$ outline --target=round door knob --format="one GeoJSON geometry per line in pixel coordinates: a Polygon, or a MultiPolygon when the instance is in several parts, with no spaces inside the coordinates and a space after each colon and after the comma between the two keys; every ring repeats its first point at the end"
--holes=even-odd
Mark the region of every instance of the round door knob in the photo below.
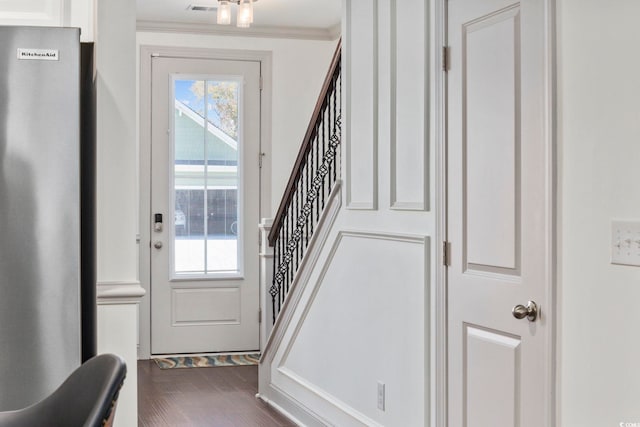
{"type": "Polygon", "coordinates": [[[155,241],[153,245],[156,249],[161,249],[163,247],[163,243],[160,241],[155,241]]]}
{"type": "Polygon", "coordinates": [[[537,318],[539,310],[537,304],[533,301],[528,301],[527,306],[520,305],[520,304],[513,307],[512,312],[513,316],[517,319],[522,319],[526,317],[529,321],[535,321],[537,318]]]}

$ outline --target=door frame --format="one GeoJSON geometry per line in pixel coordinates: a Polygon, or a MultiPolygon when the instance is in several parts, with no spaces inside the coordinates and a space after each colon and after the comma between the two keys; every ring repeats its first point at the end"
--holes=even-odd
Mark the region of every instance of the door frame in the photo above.
{"type": "MultiPolygon", "coordinates": [[[[431,48],[433,52],[432,104],[433,111],[432,115],[435,165],[435,224],[436,228],[434,310],[435,335],[432,340],[434,344],[431,356],[434,361],[433,380],[434,396],[432,400],[435,427],[448,427],[448,401],[447,397],[448,372],[447,359],[448,355],[447,292],[448,281],[447,268],[444,263],[447,239],[447,208],[448,186],[447,163],[447,73],[444,69],[447,52],[442,48],[448,45],[448,25],[447,0],[433,0],[431,6],[432,13],[431,48]]],[[[558,258],[560,241],[558,227],[559,211],[558,172],[556,71],[557,67],[556,44],[556,0],[542,0],[545,5],[544,29],[545,35],[545,94],[547,109],[545,113],[545,138],[546,158],[545,182],[547,206],[544,213],[549,227],[546,231],[547,267],[546,278],[549,307],[543,308],[549,329],[546,341],[546,360],[547,374],[545,380],[548,427],[559,425],[559,357],[558,298],[558,258]]]]}
{"type": "MultiPolygon", "coordinates": [[[[251,61],[260,62],[262,86],[260,97],[260,149],[263,159],[255,159],[256,167],[261,160],[259,214],[259,219],[271,210],[271,126],[272,120],[270,107],[272,98],[272,53],[268,51],[195,48],[172,46],[141,45],[139,56],[139,151],[138,155],[139,205],[139,227],[137,239],[139,252],[139,280],[147,294],[147,298],[142,298],[139,309],[138,334],[138,359],[147,359],[151,358],[151,276],[150,272],[151,248],[151,208],[150,204],[151,176],[151,70],[152,58],[157,56],[187,59],[198,59],[251,61]]],[[[258,241],[259,229],[256,223],[255,233],[256,237],[256,262],[258,262],[258,241]]],[[[265,301],[259,300],[259,308],[263,307],[265,301]]],[[[251,233],[250,229],[245,232],[251,233]]]]}

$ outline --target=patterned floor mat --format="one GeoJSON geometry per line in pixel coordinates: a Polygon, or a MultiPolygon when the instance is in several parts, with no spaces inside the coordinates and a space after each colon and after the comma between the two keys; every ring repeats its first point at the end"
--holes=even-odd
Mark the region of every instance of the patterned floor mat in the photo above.
{"type": "Polygon", "coordinates": [[[153,358],[160,369],[185,368],[208,367],[238,366],[249,365],[257,365],[260,357],[260,353],[253,353],[249,354],[218,355],[202,356],[191,356],[177,357],[153,358]]]}

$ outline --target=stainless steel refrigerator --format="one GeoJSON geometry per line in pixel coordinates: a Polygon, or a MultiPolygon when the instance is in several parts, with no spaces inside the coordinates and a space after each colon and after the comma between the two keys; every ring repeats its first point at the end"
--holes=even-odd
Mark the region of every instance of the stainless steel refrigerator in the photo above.
{"type": "Polygon", "coordinates": [[[95,293],[94,194],[95,122],[92,62],[92,45],[81,45],[79,29],[0,26],[0,411],[20,408],[39,401],[53,391],[83,361],[95,354],[95,293]]]}

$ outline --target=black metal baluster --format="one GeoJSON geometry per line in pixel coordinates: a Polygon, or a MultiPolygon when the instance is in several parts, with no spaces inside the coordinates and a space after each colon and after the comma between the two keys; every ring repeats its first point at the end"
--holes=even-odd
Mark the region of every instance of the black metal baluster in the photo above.
{"type": "Polygon", "coordinates": [[[292,200],[291,204],[292,204],[290,213],[291,215],[291,237],[292,247],[291,245],[292,256],[293,256],[291,265],[292,271],[292,281],[297,269],[297,245],[295,241],[295,220],[297,209],[297,199],[296,190],[294,186],[294,192],[292,196],[292,200]]]}
{"type": "Polygon", "coordinates": [[[294,257],[294,249],[295,249],[291,243],[293,238],[293,211],[294,197],[292,194],[292,198],[288,213],[288,242],[287,246],[288,256],[289,261],[288,266],[288,278],[285,290],[285,299],[288,294],[289,288],[291,283],[293,279],[294,257]]]}
{"type": "Polygon", "coordinates": [[[322,188],[322,174],[321,176],[323,155],[321,141],[321,135],[320,130],[321,122],[318,125],[318,135],[316,140],[316,144],[320,153],[316,167],[315,176],[315,181],[314,186],[316,190],[316,214],[315,218],[316,224],[317,226],[321,212],[322,188]]]}
{"type": "MultiPolygon", "coordinates": [[[[285,253],[284,258],[285,256],[285,269],[286,267],[285,279],[283,283],[283,303],[287,290],[289,278],[290,254],[288,243],[289,241],[289,231],[288,227],[289,217],[289,210],[286,211],[285,218],[285,240],[284,249],[285,253]]],[[[288,207],[290,210],[290,205],[288,207]]]]}
{"type": "MultiPolygon", "coordinates": [[[[339,82],[339,98],[340,114],[339,118],[340,130],[339,138],[340,136],[340,143],[342,139],[342,118],[343,120],[342,111],[343,113],[342,104],[342,76],[341,69],[340,67],[339,82]]],[[[340,155],[340,159],[339,166],[342,172],[341,165],[342,167],[342,150],[339,151],[340,155]]],[[[341,63],[340,66],[341,68],[341,63]]]]}
{"type": "Polygon", "coordinates": [[[320,153],[316,175],[318,178],[318,188],[317,211],[317,221],[319,221],[320,216],[322,212],[323,194],[323,177],[322,173],[323,169],[324,151],[322,144],[321,134],[321,130],[323,125],[322,118],[318,124],[318,137],[317,142],[320,153]]]}
{"type": "Polygon", "coordinates": [[[313,192],[312,185],[313,173],[312,162],[311,158],[307,166],[307,194],[308,192],[307,198],[309,202],[309,211],[307,212],[307,216],[309,231],[307,235],[309,239],[313,234],[313,222],[312,218],[313,200],[313,192]]]}
{"type": "MultiPolygon", "coordinates": [[[[278,293],[279,303],[278,301],[279,306],[278,311],[280,311],[282,307],[283,296],[284,286],[284,282],[285,278],[283,269],[285,260],[285,248],[284,246],[286,241],[284,234],[284,230],[285,229],[281,228],[280,233],[280,237],[279,237],[281,244],[281,251],[279,263],[280,275],[280,282],[278,288],[278,293]]],[[[281,227],[284,225],[283,223],[281,227]]]]}
{"type": "Polygon", "coordinates": [[[300,180],[298,180],[297,187],[297,200],[296,223],[296,235],[298,251],[298,267],[303,253],[302,251],[303,249],[302,245],[301,232],[300,220],[301,216],[301,206],[302,196],[301,192],[302,190],[300,180]]]}
{"type": "Polygon", "coordinates": [[[279,237],[278,237],[280,249],[279,260],[279,272],[278,295],[278,314],[281,310],[282,298],[282,294],[283,288],[282,288],[284,276],[283,278],[282,273],[282,269],[284,252],[282,250],[283,240],[284,242],[283,235],[283,229],[281,228],[279,233],[279,237]]]}
{"type": "MultiPolygon", "coordinates": [[[[285,233],[284,256],[284,260],[286,269],[285,278],[283,285],[283,295],[286,294],[286,291],[289,278],[289,256],[288,243],[289,239],[288,224],[288,212],[285,216],[285,233]]],[[[282,299],[284,303],[284,295],[282,299]]]]}
{"type": "MultiPolygon", "coordinates": [[[[309,170],[308,163],[306,163],[304,171],[305,179],[305,187],[306,191],[305,200],[305,208],[309,202],[309,195],[310,197],[309,188],[309,170]]],[[[309,240],[309,216],[305,210],[305,244],[307,244],[309,240]]]]}
{"type": "MultiPolygon", "coordinates": [[[[338,99],[339,111],[339,117],[337,121],[338,125],[338,132],[339,132],[338,136],[341,142],[342,137],[342,133],[341,129],[342,129],[341,123],[342,119],[342,83],[341,64],[339,64],[338,69],[338,93],[339,101],[338,99]]],[[[342,155],[341,157],[342,150],[335,149],[337,150],[337,155],[340,154],[340,158],[337,166],[341,168],[342,162],[342,155]]]]}
{"type": "Polygon", "coordinates": [[[272,322],[275,323],[276,315],[276,297],[275,290],[277,286],[277,258],[278,260],[277,251],[277,246],[278,242],[276,240],[276,246],[274,247],[273,262],[273,271],[272,269],[273,274],[272,285],[270,291],[272,302],[272,322]]]}
{"type": "MultiPolygon", "coordinates": [[[[294,248],[292,244],[293,236],[293,206],[289,206],[289,213],[287,222],[289,226],[288,248],[287,250],[289,254],[289,280],[287,280],[287,287],[285,291],[285,298],[289,291],[289,287],[293,279],[293,262],[294,248]]],[[[291,200],[291,205],[293,205],[293,200],[291,200]]]]}
{"type": "Polygon", "coordinates": [[[274,254],[274,263],[273,282],[273,286],[271,290],[272,294],[273,304],[273,311],[274,323],[276,315],[279,310],[279,306],[276,305],[276,298],[279,302],[279,289],[278,272],[280,260],[279,254],[278,250],[280,242],[280,238],[279,234],[275,241],[274,254]]]}
{"type": "MultiPolygon", "coordinates": [[[[328,142],[328,146],[325,150],[326,155],[330,155],[331,145],[331,135],[332,137],[331,126],[332,123],[331,118],[331,96],[333,89],[333,82],[326,96],[327,112],[326,127],[329,141],[328,142]]],[[[331,184],[330,180],[332,175],[332,166],[330,160],[327,163],[327,174],[326,178],[327,196],[330,194],[331,188],[331,184]]],[[[325,158],[330,159],[330,157],[325,158]]],[[[324,202],[323,205],[324,208],[324,202]]]]}
{"type": "Polygon", "coordinates": [[[314,220],[317,226],[318,222],[320,213],[321,188],[319,185],[321,181],[320,173],[322,161],[322,155],[320,143],[319,124],[315,124],[318,129],[318,134],[315,140],[315,144],[318,155],[316,161],[316,166],[314,176],[314,188],[316,192],[315,206],[316,214],[314,220]]]}
{"type": "Polygon", "coordinates": [[[295,228],[294,234],[296,241],[296,266],[295,271],[297,272],[299,266],[301,251],[299,235],[299,225],[298,225],[300,214],[300,200],[299,181],[296,187],[296,201],[295,220],[295,224],[294,222],[295,228]]]}
{"type": "Polygon", "coordinates": [[[299,173],[299,181],[298,185],[299,193],[299,201],[300,205],[298,210],[297,229],[299,240],[298,244],[300,249],[300,263],[304,258],[305,251],[304,236],[304,184],[304,171],[302,168],[299,173]]]}
{"type": "MultiPolygon", "coordinates": [[[[340,137],[338,134],[338,117],[340,117],[340,113],[336,110],[338,92],[337,87],[338,82],[336,76],[336,81],[334,85],[333,92],[333,105],[334,117],[335,125],[333,126],[334,132],[335,137],[340,137]]],[[[336,182],[336,170],[337,168],[336,157],[338,157],[338,148],[337,146],[333,148],[334,152],[333,161],[333,182],[336,182]]]]}

